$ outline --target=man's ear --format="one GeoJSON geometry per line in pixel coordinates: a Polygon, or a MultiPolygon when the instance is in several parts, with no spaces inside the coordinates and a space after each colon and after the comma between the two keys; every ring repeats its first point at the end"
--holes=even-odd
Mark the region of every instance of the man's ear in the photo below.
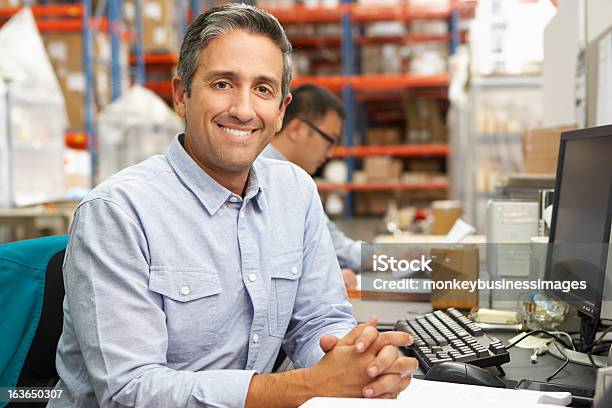
{"type": "Polygon", "coordinates": [[[281,104],[279,112],[279,117],[278,115],[276,126],[275,133],[277,133],[281,130],[283,123],[283,121],[287,106],[288,106],[292,99],[292,96],[289,92],[285,97],[281,104]]]}
{"type": "Polygon", "coordinates": [[[283,133],[288,140],[294,143],[299,143],[303,141],[307,137],[308,133],[308,129],[300,119],[294,118],[288,123],[286,125],[283,131],[283,133]]]}
{"type": "Polygon", "coordinates": [[[181,118],[185,118],[186,110],[185,99],[188,98],[186,91],[180,78],[175,75],[172,79],[172,90],[174,107],[176,112],[181,118]]]}

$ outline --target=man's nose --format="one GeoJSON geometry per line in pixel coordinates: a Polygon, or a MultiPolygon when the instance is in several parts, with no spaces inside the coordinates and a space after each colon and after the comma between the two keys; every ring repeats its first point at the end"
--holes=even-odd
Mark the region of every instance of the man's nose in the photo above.
{"type": "Polygon", "coordinates": [[[252,100],[252,96],[250,90],[241,90],[235,93],[232,99],[230,108],[229,113],[241,122],[248,122],[255,117],[255,112],[253,108],[252,100]]]}

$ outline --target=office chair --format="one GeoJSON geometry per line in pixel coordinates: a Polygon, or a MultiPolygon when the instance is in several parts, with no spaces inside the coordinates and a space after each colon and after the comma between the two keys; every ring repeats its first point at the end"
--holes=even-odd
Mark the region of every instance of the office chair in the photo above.
{"type": "MultiPolygon", "coordinates": [[[[68,236],[62,235],[21,241],[0,245],[0,310],[3,316],[0,320],[0,366],[0,386],[6,387],[23,386],[54,386],[58,380],[55,364],[56,348],[62,331],[63,317],[62,305],[64,294],[62,267],[68,236]]],[[[0,401],[0,407],[5,406],[0,401]]]]}

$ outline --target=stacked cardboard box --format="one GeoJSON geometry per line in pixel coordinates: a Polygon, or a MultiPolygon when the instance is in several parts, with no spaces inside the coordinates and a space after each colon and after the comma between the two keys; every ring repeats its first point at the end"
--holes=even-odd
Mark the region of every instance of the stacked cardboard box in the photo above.
{"type": "MultiPolygon", "coordinates": [[[[83,53],[83,35],[79,32],[60,32],[54,33],[48,32],[41,35],[64,95],[69,122],[69,128],[73,130],[82,130],[85,126],[85,91],[86,83],[83,53]]],[[[108,64],[103,62],[94,63],[95,98],[102,104],[107,103],[110,98],[110,90],[111,82],[108,64]]],[[[107,34],[103,32],[98,32],[93,40],[93,49],[96,61],[108,61],[110,57],[110,46],[107,34]]]]}
{"type": "Polygon", "coordinates": [[[447,130],[442,118],[439,108],[435,100],[423,99],[417,99],[417,100],[406,98],[404,102],[404,114],[407,125],[406,138],[406,143],[447,143],[447,130]]]}
{"type": "Polygon", "coordinates": [[[368,128],[366,131],[366,140],[369,145],[396,145],[401,143],[402,135],[401,129],[396,127],[383,127],[379,128],[368,128]]]}
{"type": "MultiPolygon", "coordinates": [[[[173,1],[166,0],[142,0],[143,46],[144,53],[167,52],[176,52],[179,46],[178,29],[178,16],[176,13],[177,8],[173,1]]],[[[124,16],[130,29],[134,30],[136,18],[135,4],[133,0],[126,0],[124,3],[124,16]]]]}
{"type": "Polygon", "coordinates": [[[524,137],[523,150],[523,165],[525,173],[538,174],[556,174],[557,163],[560,140],[560,136],[562,132],[575,129],[574,125],[569,126],[537,129],[534,129],[527,132],[524,137]]]}
{"type": "Polygon", "coordinates": [[[365,158],[364,159],[364,170],[368,182],[389,182],[398,181],[401,175],[402,169],[402,161],[398,159],[385,156],[370,156],[365,158]]]}
{"type": "Polygon", "coordinates": [[[403,47],[396,44],[385,44],[381,45],[363,45],[361,51],[361,69],[363,74],[369,74],[373,75],[378,74],[399,74],[403,72],[403,58],[402,60],[403,47]]]}
{"type": "Polygon", "coordinates": [[[0,0],[0,8],[16,7],[21,5],[24,4],[24,0],[0,0]]]}
{"type": "Polygon", "coordinates": [[[361,192],[355,193],[354,204],[354,211],[357,216],[381,216],[385,214],[391,201],[395,199],[396,193],[388,191],[378,191],[376,192],[361,192]]]}

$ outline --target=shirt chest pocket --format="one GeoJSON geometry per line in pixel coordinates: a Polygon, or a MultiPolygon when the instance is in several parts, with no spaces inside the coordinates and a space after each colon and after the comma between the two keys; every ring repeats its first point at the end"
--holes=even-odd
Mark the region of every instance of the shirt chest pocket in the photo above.
{"type": "Polygon", "coordinates": [[[149,290],[162,295],[168,335],[168,359],[174,361],[184,361],[199,357],[208,350],[216,341],[218,332],[222,322],[219,316],[220,307],[219,300],[222,289],[219,277],[216,271],[198,267],[166,266],[151,266],[150,271],[149,290]]]}
{"type": "Polygon", "coordinates": [[[274,337],[283,338],[287,329],[292,315],[300,278],[302,274],[302,263],[303,251],[299,249],[275,256],[271,258],[269,266],[269,274],[271,279],[270,302],[268,314],[269,335],[274,337]]]}

